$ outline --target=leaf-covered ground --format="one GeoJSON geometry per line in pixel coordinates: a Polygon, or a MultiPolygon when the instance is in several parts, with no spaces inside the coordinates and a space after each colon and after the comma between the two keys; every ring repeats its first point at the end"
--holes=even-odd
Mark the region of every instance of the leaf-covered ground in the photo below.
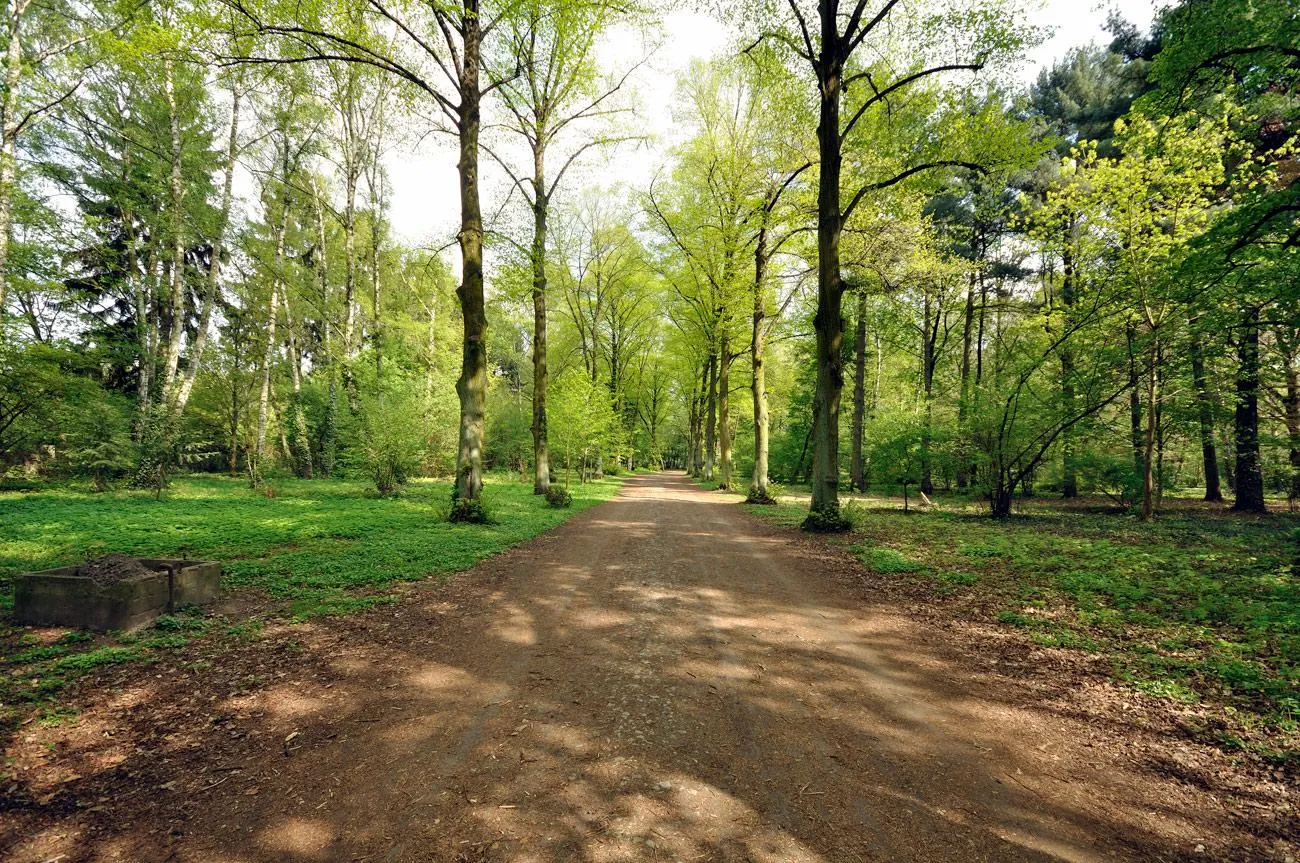
{"type": "Polygon", "coordinates": [[[485,526],[448,524],[451,488],[446,482],[415,481],[397,498],[378,498],[364,483],[335,480],[278,480],[274,498],[250,491],[242,480],[219,477],[192,477],[177,481],[160,502],[141,492],[88,493],[70,489],[0,494],[0,712],[0,721],[11,721],[34,704],[44,704],[50,722],[60,717],[54,696],[78,674],[99,666],[154,659],[158,651],[185,645],[200,635],[237,641],[255,635],[267,615],[301,619],[352,611],[395,601],[394,584],[469,568],[481,560],[544,531],[616,493],[621,483],[611,479],[574,486],[572,508],[552,509],[525,483],[489,476],[485,498],[494,523],[485,526]],[[242,600],[249,613],[226,617],[195,612],[163,617],[153,626],[138,633],[95,636],[81,632],[18,627],[11,624],[12,580],[15,574],[77,563],[109,552],[218,560],[224,564],[223,587],[242,600]]]}
{"type": "MultiPolygon", "coordinates": [[[[842,539],[871,574],[905,585],[959,615],[1019,630],[1037,645],[1087,653],[1088,662],[1145,693],[1187,705],[1203,704],[1232,719],[1228,724],[1202,730],[1215,744],[1295,766],[1300,738],[1300,579],[1292,568],[1300,565],[1297,517],[1285,514],[1246,518],[1218,509],[1180,505],[1148,525],[1130,516],[1044,502],[1030,505],[1016,517],[1002,522],[955,504],[905,514],[895,500],[864,498],[846,506],[855,529],[842,539]]],[[[794,526],[806,515],[806,498],[789,494],[775,507],[747,506],[754,513],[794,526]]]]}

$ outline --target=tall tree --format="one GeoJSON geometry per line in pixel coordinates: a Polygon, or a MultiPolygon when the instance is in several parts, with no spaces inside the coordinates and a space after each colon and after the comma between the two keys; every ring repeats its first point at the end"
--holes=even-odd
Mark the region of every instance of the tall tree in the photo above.
{"type": "Polygon", "coordinates": [[[814,403],[813,470],[809,527],[843,530],[848,525],[839,513],[839,411],[843,379],[843,285],[839,245],[843,228],[865,196],[898,183],[915,174],[943,166],[976,165],[971,160],[931,151],[904,165],[893,165],[880,176],[861,181],[844,205],[842,195],[844,146],[865,116],[892,98],[901,99],[929,79],[960,72],[978,72],[990,62],[1017,52],[1029,35],[1016,24],[1011,5],[963,2],[953,5],[938,22],[892,0],[877,5],[865,0],[820,0],[814,8],[800,0],[767,0],[754,5],[763,31],[756,42],[776,42],[806,63],[815,83],[818,106],[817,306],[813,322],[817,341],[817,379],[814,403]],[[904,64],[858,62],[860,48],[869,43],[883,47],[887,41],[890,50],[875,53],[907,58],[904,64]],[[847,121],[842,115],[846,94],[851,98],[847,121]]]}
{"type": "Polygon", "coordinates": [[[458,146],[460,225],[457,237],[461,255],[462,278],[457,292],[463,324],[461,372],[455,387],[461,404],[453,518],[476,520],[483,518],[479,500],[482,492],[487,375],[487,321],[484,298],[483,223],[479,184],[481,109],[484,96],[502,86],[507,79],[483,76],[484,41],[492,38],[512,9],[509,5],[484,7],[480,0],[466,0],[448,5],[407,5],[392,8],[376,0],[361,4],[326,4],[322,7],[282,6],[272,0],[262,5],[252,0],[222,0],[258,34],[275,38],[282,52],[232,58],[236,62],[342,62],[359,64],[385,71],[429,97],[454,132],[458,146]],[[383,37],[390,27],[395,31],[392,40],[383,37]]]}
{"type": "Polygon", "coordinates": [[[627,74],[608,82],[600,82],[594,62],[597,41],[621,10],[603,0],[552,3],[530,0],[511,21],[497,62],[503,85],[499,94],[510,116],[509,128],[524,141],[530,155],[530,168],[516,171],[506,158],[497,158],[525,198],[532,215],[532,232],[528,250],[532,271],[533,339],[532,431],[534,448],[534,494],[544,494],[550,487],[550,470],[547,436],[548,357],[547,352],[547,235],[551,204],[568,170],[589,150],[615,143],[621,136],[604,132],[582,135],[581,127],[598,118],[608,118],[620,110],[612,101],[627,80],[627,74]],[[559,163],[552,173],[551,157],[559,163]]]}

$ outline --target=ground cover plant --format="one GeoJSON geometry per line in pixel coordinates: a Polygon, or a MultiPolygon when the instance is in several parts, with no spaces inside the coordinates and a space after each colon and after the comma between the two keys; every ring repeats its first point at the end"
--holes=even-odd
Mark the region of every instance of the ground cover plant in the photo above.
{"type": "Polygon", "coordinates": [[[35,494],[0,493],[0,609],[0,640],[4,658],[0,668],[0,719],[13,719],[30,705],[47,701],[80,673],[100,666],[154,658],[156,651],[182,646],[207,633],[237,640],[255,635],[263,616],[272,615],[298,620],[346,613],[397,600],[394,584],[466,569],[489,556],[548,529],[614,494],[621,482],[609,479],[571,486],[572,506],[557,510],[532,493],[533,486],[498,476],[484,498],[493,521],[483,526],[449,524],[450,482],[411,480],[400,498],[379,497],[361,481],[281,479],[274,497],[248,490],[244,482],[215,475],[178,480],[160,503],[147,491],[92,494],[68,487],[35,494]],[[80,631],[57,632],[13,625],[8,619],[13,600],[12,578],[18,573],[72,564],[109,552],[218,560],[224,564],[223,588],[251,600],[258,611],[251,618],[220,620],[194,608],[161,618],[151,627],[136,633],[96,636],[80,631]]]}
{"type": "MultiPolygon", "coordinates": [[[[1267,759],[1296,764],[1300,737],[1300,583],[1295,574],[1299,517],[1285,513],[1251,518],[1201,506],[1173,507],[1156,522],[1143,523],[1138,517],[1046,501],[1026,505],[1021,515],[1005,520],[988,519],[975,504],[942,502],[931,510],[904,513],[897,499],[856,497],[845,508],[854,528],[841,539],[873,579],[902,581],[927,589],[930,601],[946,604],[959,613],[1023,631],[1035,645],[1093,653],[1115,678],[1140,691],[1186,705],[1205,704],[1225,711],[1246,730],[1258,729],[1270,743],[1249,742],[1232,729],[1206,730],[1215,743],[1231,749],[1250,746],[1267,759]]],[[[746,506],[750,513],[796,527],[806,515],[805,499],[790,493],[776,506],[746,506]]]]}

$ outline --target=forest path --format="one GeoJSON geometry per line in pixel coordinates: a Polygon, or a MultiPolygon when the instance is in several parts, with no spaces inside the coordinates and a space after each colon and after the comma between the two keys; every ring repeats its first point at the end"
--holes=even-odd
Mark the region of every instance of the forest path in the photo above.
{"type": "Polygon", "coordinates": [[[1015,701],[968,659],[949,652],[918,622],[852,588],[863,577],[837,549],[761,523],[718,494],[701,491],[678,473],[630,477],[620,496],[440,587],[417,585],[400,605],[303,629],[303,663],[290,656],[273,685],[222,702],[228,719],[203,745],[174,743],[193,795],[179,808],[162,793],[68,858],[223,862],[340,861],[910,861],[1163,859],[1189,857],[1196,828],[1088,742],[1088,729],[1071,717],[1015,701]],[[232,736],[260,741],[240,757],[221,750],[232,736]]]}

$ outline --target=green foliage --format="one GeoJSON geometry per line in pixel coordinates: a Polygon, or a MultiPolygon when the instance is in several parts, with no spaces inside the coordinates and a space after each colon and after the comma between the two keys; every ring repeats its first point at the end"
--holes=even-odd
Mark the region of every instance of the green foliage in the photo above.
{"type": "Polygon", "coordinates": [[[573,501],[572,493],[565,487],[553,485],[547,488],[545,498],[548,505],[554,508],[567,508],[571,506],[573,501]]]}
{"type": "Polygon", "coordinates": [[[580,369],[570,368],[557,377],[552,383],[550,401],[550,440],[552,456],[565,469],[566,485],[575,467],[582,482],[593,476],[610,452],[616,449],[620,441],[617,422],[607,387],[594,381],[580,369]]]}
{"type": "Polygon", "coordinates": [[[840,506],[825,506],[824,507],[811,509],[800,525],[803,530],[816,533],[843,533],[852,529],[852,522],[841,513],[840,506]]]}
{"type": "Polygon", "coordinates": [[[424,457],[424,443],[420,402],[406,389],[393,387],[388,392],[365,400],[361,411],[359,457],[362,468],[381,495],[390,495],[420,472],[424,457]]]}
{"type": "Polygon", "coordinates": [[[1072,461],[1078,472],[1081,490],[1100,492],[1122,507],[1128,508],[1140,501],[1142,492],[1142,476],[1134,462],[1132,454],[1115,455],[1090,449],[1076,456],[1072,461]]]}
{"type": "Polygon", "coordinates": [[[448,522],[453,523],[461,523],[487,525],[494,523],[492,512],[487,505],[481,498],[471,499],[461,499],[457,497],[453,488],[452,505],[448,514],[448,522]]]}
{"type": "MultiPolygon", "coordinates": [[[[449,484],[413,479],[401,499],[378,499],[358,482],[285,479],[276,498],[249,495],[237,478],[177,478],[163,507],[142,492],[118,491],[96,494],[62,488],[37,495],[0,494],[0,519],[7,527],[0,539],[0,595],[6,608],[12,605],[11,580],[14,574],[76,563],[90,555],[116,551],[135,555],[216,559],[224,563],[223,585],[227,590],[248,591],[271,602],[269,613],[296,619],[345,614],[396,601],[391,585],[469,568],[485,558],[552,527],[618,492],[617,481],[591,482],[572,492],[570,509],[539,507],[530,485],[492,477],[486,500],[499,519],[473,530],[463,530],[445,519],[449,484]]],[[[180,649],[200,638],[254,639],[260,636],[263,623],[257,618],[219,627],[219,620],[183,608],[138,634],[101,637],[73,630],[50,645],[33,640],[11,653],[0,667],[0,700],[8,705],[48,699],[77,675],[106,665],[151,659],[161,651],[180,649]]]]}
{"type": "Polygon", "coordinates": [[[80,429],[71,440],[71,446],[65,453],[75,475],[91,477],[97,490],[104,491],[110,481],[127,475],[138,463],[138,456],[129,432],[129,418],[123,408],[109,399],[86,406],[78,418],[80,429]]]}
{"type": "Polygon", "coordinates": [[[858,545],[853,547],[854,554],[866,565],[877,573],[888,574],[919,572],[928,569],[927,565],[909,560],[897,551],[890,548],[858,545]]]}

